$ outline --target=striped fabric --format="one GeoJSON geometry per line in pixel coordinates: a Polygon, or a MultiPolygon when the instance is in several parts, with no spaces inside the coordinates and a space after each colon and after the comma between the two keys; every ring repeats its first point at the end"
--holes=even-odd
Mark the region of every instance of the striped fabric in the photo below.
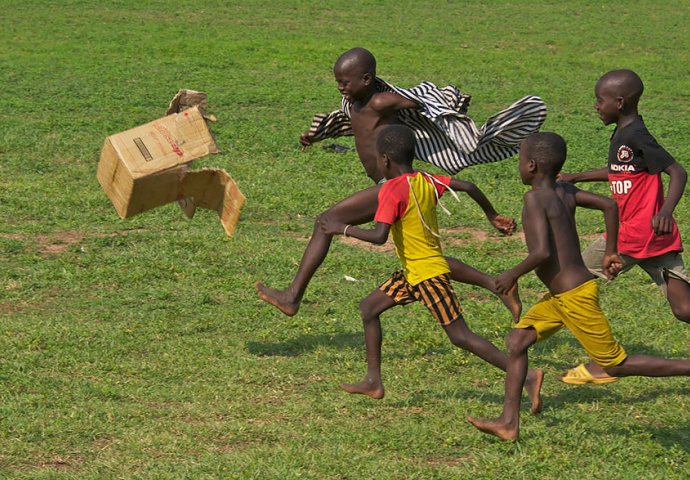
{"type": "Polygon", "coordinates": [[[397,271],[385,282],[378,288],[398,305],[404,305],[418,301],[427,308],[441,325],[448,325],[462,317],[462,309],[458,299],[452,287],[449,274],[445,274],[430,278],[414,286],[408,283],[402,271],[397,271]]]}
{"type": "MultiPolygon", "coordinates": [[[[410,89],[403,89],[376,78],[376,89],[381,92],[393,92],[420,104],[420,108],[403,110],[398,113],[400,121],[415,131],[416,141],[415,153],[417,158],[439,167],[452,175],[469,166],[499,161],[518,154],[520,142],[531,134],[537,132],[546,118],[546,107],[542,99],[536,96],[526,96],[489,118],[479,129],[467,113],[471,96],[462,93],[452,85],[440,88],[427,81],[410,89]]],[[[315,141],[353,134],[351,126],[350,103],[343,99],[341,109],[327,114],[318,114],[313,117],[309,132],[315,141]]]]}

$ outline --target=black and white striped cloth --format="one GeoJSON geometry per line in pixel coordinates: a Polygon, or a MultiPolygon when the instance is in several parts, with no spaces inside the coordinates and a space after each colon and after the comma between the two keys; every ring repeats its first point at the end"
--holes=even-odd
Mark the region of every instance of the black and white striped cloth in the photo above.
{"type": "MultiPolygon", "coordinates": [[[[394,92],[419,104],[421,108],[401,110],[398,114],[400,121],[415,131],[416,143],[415,153],[417,158],[439,167],[452,175],[469,166],[494,162],[508,158],[518,153],[520,144],[526,137],[540,129],[546,117],[546,106],[542,99],[536,96],[526,96],[492,116],[479,129],[467,113],[471,96],[461,93],[453,84],[440,88],[428,81],[410,89],[403,89],[376,78],[376,89],[382,92],[394,92]]],[[[327,114],[317,114],[313,117],[309,132],[315,141],[342,136],[352,135],[350,111],[351,104],[343,98],[341,109],[327,114]]]]}

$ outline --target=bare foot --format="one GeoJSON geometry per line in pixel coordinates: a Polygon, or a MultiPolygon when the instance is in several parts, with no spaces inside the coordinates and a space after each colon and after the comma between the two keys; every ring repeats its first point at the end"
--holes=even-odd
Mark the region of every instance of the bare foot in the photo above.
{"type": "Polygon", "coordinates": [[[540,392],[544,376],[542,369],[533,369],[528,372],[524,385],[531,403],[531,414],[536,415],[542,411],[542,406],[543,408],[540,392]]]}
{"type": "Polygon", "coordinates": [[[522,304],[521,300],[519,296],[518,286],[517,281],[514,286],[504,295],[502,294],[498,294],[499,297],[511,314],[513,319],[514,324],[518,322],[521,314],[522,308],[522,304]]]}
{"type": "Polygon", "coordinates": [[[300,305],[299,301],[295,302],[292,298],[288,298],[288,294],[284,291],[274,289],[268,287],[257,281],[253,286],[263,300],[272,305],[288,316],[293,316],[298,312],[300,305]]]}
{"type": "Polygon", "coordinates": [[[344,383],[340,385],[342,389],[349,393],[354,394],[361,394],[369,396],[375,399],[382,399],[385,394],[383,384],[365,380],[356,384],[346,384],[344,383]]]}
{"type": "Polygon", "coordinates": [[[519,428],[517,424],[513,425],[509,423],[499,422],[498,420],[478,419],[467,415],[466,419],[477,428],[483,432],[496,436],[503,440],[514,441],[518,439],[519,433],[519,428]]]}

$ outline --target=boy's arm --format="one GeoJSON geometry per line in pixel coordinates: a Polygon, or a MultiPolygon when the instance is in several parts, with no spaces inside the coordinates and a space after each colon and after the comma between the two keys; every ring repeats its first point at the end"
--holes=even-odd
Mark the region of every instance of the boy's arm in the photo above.
{"type": "Polygon", "coordinates": [[[683,166],[676,162],[674,162],[662,171],[669,175],[669,181],[668,194],[661,209],[656,216],[652,217],[652,226],[656,235],[670,234],[673,230],[673,212],[683,193],[687,182],[687,173],[683,166]]]}
{"type": "Polygon", "coordinates": [[[323,140],[327,138],[335,138],[343,136],[353,136],[350,118],[343,110],[337,110],[327,114],[315,114],[309,129],[301,134],[299,140],[300,144],[305,147],[309,146],[315,142],[323,140]]]}
{"type": "Polygon", "coordinates": [[[382,92],[375,95],[371,100],[371,107],[382,115],[386,115],[404,109],[416,109],[421,108],[419,104],[396,93],[392,92],[382,92]]]}
{"type": "Polygon", "coordinates": [[[377,222],[373,229],[364,229],[343,223],[329,215],[323,215],[319,220],[320,225],[323,232],[328,235],[333,235],[342,234],[346,236],[353,237],[371,243],[380,245],[386,242],[388,238],[391,225],[385,223],[377,222]]]}
{"type": "Polygon", "coordinates": [[[492,204],[480,189],[474,183],[462,180],[455,179],[451,179],[449,186],[452,190],[466,193],[481,207],[490,223],[499,231],[507,235],[511,235],[515,230],[517,225],[515,220],[505,216],[497,214],[492,204]]]}
{"type": "Polygon", "coordinates": [[[556,178],[560,181],[571,183],[584,182],[605,181],[608,181],[608,167],[602,167],[604,168],[575,173],[570,173],[560,172],[556,178]]]}
{"type": "Polygon", "coordinates": [[[514,267],[504,272],[496,278],[495,283],[497,289],[499,293],[504,294],[508,292],[517,281],[519,277],[535,269],[550,256],[550,248],[548,228],[548,222],[544,208],[539,203],[538,195],[533,191],[525,193],[522,220],[525,238],[528,250],[528,255],[524,260],[514,267]]]}
{"type": "Polygon", "coordinates": [[[623,263],[617,252],[617,244],[619,224],[618,209],[617,203],[612,199],[586,191],[578,189],[573,186],[574,192],[575,205],[586,208],[599,210],[603,211],[606,230],[606,241],[605,252],[602,264],[604,274],[610,280],[614,278],[620,271],[623,267],[623,263]]]}

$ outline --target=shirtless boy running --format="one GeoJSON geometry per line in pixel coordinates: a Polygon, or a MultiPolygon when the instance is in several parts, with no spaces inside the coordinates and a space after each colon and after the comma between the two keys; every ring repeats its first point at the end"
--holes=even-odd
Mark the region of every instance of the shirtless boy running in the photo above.
{"type": "Polygon", "coordinates": [[[519,277],[533,270],[550,292],[530,309],[506,337],[508,353],[503,411],[497,419],[467,418],[479,430],[506,440],[517,440],[519,436],[519,415],[520,399],[528,368],[528,350],[530,346],[553,335],[564,326],[570,330],[594,361],[610,376],[638,376],[661,377],[690,375],[690,360],[672,360],[646,355],[628,355],[614,337],[607,319],[600,307],[598,287],[593,274],[584,266],[575,225],[575,206],[604,210],[607,233],[603,270],[610,279],[619,272],[623,265],[616,249],[618,230],[617,208],[614,200],[581,190],[568,183],[557,182],[556,178],[566,158],[566,143],[561,137],[553,133],[539,133],[529,137],[521,146],[519,169],[522,181],[533,188],[524,195],[523,219],[528,255],[522,262],[499,276],[495,281],[501,292],[513,287],[519,277]]]}
{"type": "MultiPolygon", "coordinates": [[[[302,298],[309,282],[327,255],[333,236],[324,233],[320,226],[325,218],[332,217],[342,224],[359,225],[373,220],[377,207],[377,198],[381,180],[385,180],[376,163],[376,138],[383,127],[401,122],[402,112],[421,108],[419,104],[394,91],[379,91],[375,59],[370,52],[362,48],[354,48],[342,54],[334,65],[334,75],[340,92],[349,108],[351,128],[358,154],[367,174],[377,185],[360,191],[339,202],[317,218],[311,238],[304,253],[296,274],[289,287],[283,290],[268,287],[259,282],[254,285],[261,298],[277,308],[286,315],[292,316],[298,312],[302,298]]],[[[460,282],[479,286],[496,293],[492,278],[454,258],[447,258],[451,271],[451,278],[460,282]]],[[[516,227],[516,221],[490,211],[488,218],[491,224],[504,234],[512,234],[516,227]]],[[[516,288],[499,296],[511,313],[513,319],[517,321],[522,308],[516,288]]],[[[300,142],[307,147],[318,139],[311,130],[301,135],[300,142]]],[[[515,154],[509,147],[502,145],[489,150],[504,152],[502,159],[515,154]]],[[[537,130],[545,116],[545,112],[534,125],[530,122],[522,122],[537,130]]],[[[469,97],[461,96],[458,101],[466,107],[469,97]]],[[[482,147],[486,147],[494,140],[487,140],[482,147]]],[[[480,163],[480,160],[469,159],[469,162],[480,163]]],[[[504,117],[513,114],[507,109],[504,117]]],[[[531,96],[538,105],[541,100],[531,96]]],[[[521,140],[515,132],[516,143],[521,140]]]]}

